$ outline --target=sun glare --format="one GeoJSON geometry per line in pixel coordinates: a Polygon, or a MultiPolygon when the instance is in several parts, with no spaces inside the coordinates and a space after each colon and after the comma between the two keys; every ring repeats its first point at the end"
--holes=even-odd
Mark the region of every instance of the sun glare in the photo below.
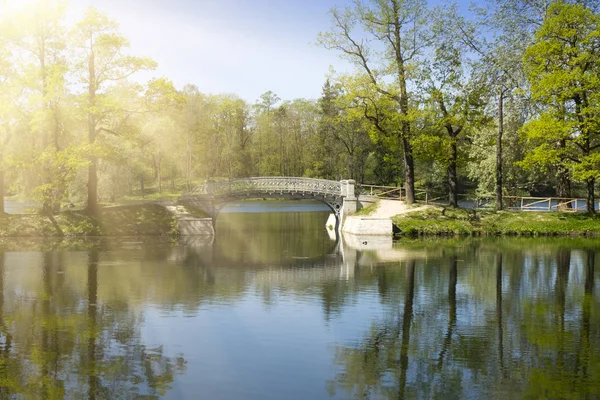
{"type": "Polygon", "coordinates": [[[35,2],[34,0],[0,0],[0,13],[20,11],[23,11],[32,7],[35,2]]]}

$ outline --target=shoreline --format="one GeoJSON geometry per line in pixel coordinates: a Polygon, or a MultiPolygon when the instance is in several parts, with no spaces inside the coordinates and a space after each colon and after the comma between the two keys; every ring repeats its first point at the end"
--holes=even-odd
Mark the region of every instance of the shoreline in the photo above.
{"type": "MultiPolygon", "coordinates": [[[[445,208],[434,206],[428,206],[392,216],[394,237],[475,237],[500,236],[542,237],[546,236],[573,237],[600,237],[600,216],[581,213],[555,212],[489,211],[445,208]]],[[[98,216],[92,217],[84,211],[76,211],[68,210],[54,216],[38,214],[7,214],[0,216],[0,238],[58,238],[65,237],[76,238],[141,236],[158,237],[178,237],[180,233],[178,218],[164,206],[159,204],[138,204],[109,207],[101,209],[98,216]]]]}
{"type": "Polygon", "coordinates": [[[146,204],[142,205],[129,205],[110,207],[100,209],[98,216],[92,216],[83,211],[65,211],[53,216],[38,214],[7,214],[0,216],[0,238],[51,238],[70,237],[74,238],[91,237],[153,236],[164,236],[173,237],[179,235],[177,219],[165,206],[154,204],[146,204]]]}
{"type": "Polygon", "coordinates": [[[489,211],[445,208],[429,206],[426,210],[421,210],[401,215],[397,215],[392,218],[394,225],[394,235],[398,237],[457,236],[513,236],[536,237],[552,236],[573,237],[600,237],[600,215],[593,215],[581,213],[555,212],[496,211],[489,211]]]}

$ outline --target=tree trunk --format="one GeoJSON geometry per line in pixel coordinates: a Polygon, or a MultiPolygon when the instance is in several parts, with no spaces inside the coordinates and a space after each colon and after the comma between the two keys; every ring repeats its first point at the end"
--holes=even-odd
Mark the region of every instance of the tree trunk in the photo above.
{"type": "MultiPolygon", "coordinates": [[[[95,76],[94,53],[92,52],[89,58],[89,85],[88,92],[89,98],[88,123],[88,138],[90,145],[94,145],[96,138],[96,120],[94,112],[96,89],[95,76]]],[[[98,190],[97,163],[97,157],[92,155],[88,169],[88,179],[87,210],[95,215],[98,211],[98,199],[97,194],[98,190]]]]}
{"type": "Polygon", "coordinates": [[[454,256],[451,262],[449,274],[448,294],[449,310],[447,331],[442,345],[442,349],[438,358],[438,369],[441,370],[443,366],[444,358],[451,346],[453,333],[456,324],[457,312],[456,302],[457,272],[458,260],[456,256],[454,256]]]}
{"type": "Polygon", "coordinates": [[[498,344],[498,357],[502,373],[504,373],[504,361],[503,352],[504,348],[503,337],[503,318],[502,295],[503,255],[499,252],[496,256],[496,309],[498,344]]]}
{"type": "Polygon", "coordinates": [[[404,174],[405,194],[406,192],[405,200],[407,204],[413,204],[415,201],[414,178],[414,160],[412,152],[412,146],[407,138],[403,137],[402,141],[404,153],[404,174]]]}
{"type": "Polygon", "coordinates": [[[354,156],[353,152],[351,152],[349,153],[348,164],[348,175],[347,179],[355,179],[354,176],[354,156]]]}
{"type": "Polygon", "coordinates": [[[595,213],[595,192],[594,194],[595,178],[591,178],[586,181],[587,186],[587,190],[586,209],[588,213],[595,213]]]}
{"type": "Polygon", "coordinates": [[[457,149],[456,138],[451,138],[452,141],[450,151],[450,158],[448,168],[449,199],[450,206],[454,207],[458,207],[458,189],[457,166],[457,149]]]}
{"type": "Polygon", "coordinates": [[[582,381],[586,382],[589,378],[589,374],[590,364],[593,359],[594,350],[591,344],[590,330],[592,317],[591,312],[593,301],[594,278],[595,256],[595,250],[587,250],[586,274],[584,288],[584,298],[582,304],[582,309],[581,313],[582,317],[582,323],[578,355],[577,359],[582,361],[581,369],[582,381]]]}
{"type": "MultiPolygon", "coordinates": [[[[557,188],[556,186],[557,195],[562,198],[571,198],[571,186],[570,173],[568,169],[563,164],[559,164],[557,172],[557,188]]],[[[560,144],[561,149],[567,145],[563,139],[560,144]]],[[[564,208],[570,208],[573,206],[569,202],[564,208]]]]}
{"type": "Polygon", "coordinates": [[[558,323],[560,328],[564,328],[565,309],[566,301],[566,293],[570,269],[571,255],[570,250],[561,249],[558,252],[556,259],[557,270],[555,284],[555,292],[557,305],[558,323]]]}
{"type": "Polygon", "coordinates": [[[404,22],[401,21],[400,10],[401,6],[398,1],[392,1],[393,21],[392,27],[394,32],[394,54],[399,85],[400,93],[398,101],[401,115],[404,119],[401,126],[401,135],[404,153],[404,166],[406,201],[407,205],[415,203],[414,178],[414,163],[412,150],[412,146],[409,141],[411,136],[410,133],[410,123],[408,122],[409,114],[409,104],[405,64],[405,61],[402,55],[402,49],[403,39],[401,35],[401,26],[404,22]]]}
{"type": "Polygon", "coordinates": [[[175,189],[175,185],[176,173],[176,169],[174,165],[172,165],[171,170],[171,189],[174,193],[175,189]]]}
{"type": "Polygon", "coordinates": [[[398,399],[405,399],[405,394],[407,373],[409,362],[409,358],[408,353],[410,341],[410,330],[412,321],[413,313],[415,269],[416,260],[410,260],[407,262],[406,277],[406,288],[404,308],[402,322],[402,333],[400,353],[400,372],[398,388],[398,399]]]}
{"type": "Polygon", "coordinates": [[[144,197],[145,197],[145,190],[144,183],[144,179],[143,174],[140,178],[140,188],[141,196],[144,197]]]}
{"type": "Polygon", "coordinates": [[[5,212],[4,198],[5,194],[4,180],[5,174],[4,170],[0,170],[0,216],[4,214],[5,212]]]}
{"type": "Polygon", "coordinates": [[[557,355],[556,366],[561,369],[565,368],[566,360],[565,341],[566,329],[565,325],[566,319],[566,291],[567,291],[570,268],[571,255],[570,250],[560,249],[556,257],[556,262],[557,268],[555,284],[556,308],[557,355]]]}
{"type": "Polygon", "coordinates": [[[159,152],[159,157],[157,163],[157,172],[158,190],[159,194],[163,193],[162,192],[162,184],[161,173],[162,175],[161,166],[161,157],[159,152]]]}
{"type": "Polygon", "coordinates": [[[88,278],[87,282],[88,296],[88,307],[87,311],[89,324],[88,355],[87,353],[89,367],[88,380],[88,399],[92,400],[96,398],[96,394],[98,390],[98,382],[96,366],[97,350],[97,308],[98,270],[99,254],[97,248],[92,248],[89,253],[88,258],[88,278]]]}
{"type": "Polygon", "coordinates": [[[186,187],[188,193],[192,190],[191,184],[192,166],[192,156],[190,148],[188,144],[188,151],[186,157],[186,177],[185,175],[186,183],[186,187]]]}
{"type": "Polygon", "coordinates": [[[586,295],[590,295],[590,301],[592,292],[593,294],[594,284],[595,254],[595,250],[587,250],[587,254],[586,277],[584,286],[586,295]]]}
{"type": "Polygon", "coordinates": [[[502,192],[503,182],[502,157],[503,153],[502,144],[502,139],[504,131],[503,112],[503,107],[504,93],[502,87],[499,92],[498,101],[498,115],[499,123],[496,144],[496,210],[503,210],[503,196],[502,192]]]}

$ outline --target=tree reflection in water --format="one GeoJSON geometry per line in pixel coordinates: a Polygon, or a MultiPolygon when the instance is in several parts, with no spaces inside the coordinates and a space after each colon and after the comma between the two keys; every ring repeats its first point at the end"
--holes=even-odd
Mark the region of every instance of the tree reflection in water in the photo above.
{"type": "MultiPolygon", "coordinates": [[[[240,393],[274,370],[286,387],[296,384],[295,390],[308,386],[297,371],[312,372],[315,357],[333,365],[313,374],[313,394],[326,389],[335,398],[595,398],[600,396],[600,320],[595,271],[596,248],[593,241],[559,240],[497,240],[401,241],[390,249],[359,250],[310,236],[309,245],[301,239],[313,229],[280,235],[278,230],[251,239],[232,229],[224,229],[215,242],[192,239],[175,244],[130,240],[118,243],[85,244],[85,251],[45,247],[42,252],[0,252],[0,398],[128,398],[168,396],[170,389],[183,390],[175,382],[180,372],[205,373],[186,390],[210,387],[215,396],[230,389],[218,384],[226,372],[211,373],[214,360],[198,360],[214,346],[219,348],[214,357],[241,361],[225,365],[223,371],[235,371],[228,383],[240,393]],[[175,338],[163,336],[152,343],[145,335],[152,329],[185,319],[189,321],[199,316],[212,324],[211,329],[187,335],[186,356],[196,360],[193,364],[169,353],[178,343],[175,338]],[[298,310],[305,313],[312,325],[301,326],[293,314],[298,310]],[[170,318],[144,324],[156,309],[170,318]],[[253,355],[259,350],[279,359],[280,365],[253,355]],[[281,327],[279,318],[288,318],[296,327],[281,327]],[[245,329],[233,329],[243,314],[245,329]],[[345,336],[330,333],[339,328],[345,336]]],[[[275,393],[276,383],[254,393],[261,396],[275,393]]]]}
{"type": "Polygon", "coordinates": [[[355,398],[533,398],[597,398],[600,394],[600,353],[593,350],[600,348],[600,325],[597,300],[594,296],[595,249],[575,250],[560,245],[546,246],[526,250],[509,242],[492,246],[481,240],[476,251],[455,248],[455,252],[432,251],[427,259],[416,259],[387,265],[377,272],[387,291],[396,291],[395,295],[380,297],[386,312],[385,318],[375,319],[370,330],[361,340],[337,345],[335,352],[335,360],[338,370],[334,381],[328,383],[331,396],[338,396],[340,391],[355,398]],[[505,299],[503,280],[511,283],[511,296],[505,299]],[[441,290],[440,281],[446,282],[447,291],[441,290]],[[396,274],[400,268],[405,274],[396,274]]]}
{"type": "MultiPolygon", "coordinates": [[[[150,398],[164,395],[169,389],[176,374],[185,371],[185,360],[181,357],[167,357],[161,348],[148,348],[141,342],[140,329],[141,316],[124,302],[113,303],[98,300],[100,248],[94,246],[87,252],[87,288],[77,287],[77,280],[71,280],[65,268],[62,250],[44,251],[41,255],[41,282],[34,277],[26,276],[27,291],[22,288],[8,295],[6,286],[6,252],[0,254],[0,398],[18,397],[51,399],[74,398],[105,399],[136,398],[143,396],[150,398]],[[10,297],[12,301],[10,307],[5,299],[10,297]]],[[[71,268],[71,272],[81,270],[71,268]]]]}

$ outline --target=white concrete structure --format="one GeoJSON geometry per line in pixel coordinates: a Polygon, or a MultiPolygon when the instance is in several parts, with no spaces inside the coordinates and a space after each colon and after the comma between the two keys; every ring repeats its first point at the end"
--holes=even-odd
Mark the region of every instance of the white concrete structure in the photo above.
{"type": "Polygon", "coordinates": [[[183,236],[214,236],[215,232],[212,218],[200,218],[190,215],[184,206],[167,206],[166,208],[177,218],[179,234],[183,236]]]}
{"type": "Polygon", "coordinates": [[[393,235],[393,227],[391,218],[381,218],[366,216],[347,216],[344,220],[342,232],[360,235],[393,235]]]}

